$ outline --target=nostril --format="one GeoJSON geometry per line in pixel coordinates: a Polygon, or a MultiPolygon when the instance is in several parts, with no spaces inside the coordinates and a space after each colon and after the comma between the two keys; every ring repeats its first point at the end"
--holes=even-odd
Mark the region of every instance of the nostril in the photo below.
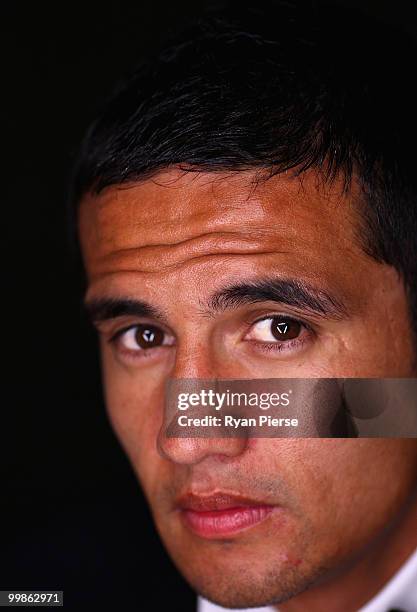
{"type": "Polygon", "coordinates": [[[179,464],[195,464],[210,456],[217,456],[227,458],[235,457],[243,453],[247,446],[247,439],[240,437],[228,438],[220,437],[200,438],[172,437],[166,435],[166,430],[162,427],[158,435],[157,442],[157,449],[160,455],[165,459],[171,462],[179,464]]]}

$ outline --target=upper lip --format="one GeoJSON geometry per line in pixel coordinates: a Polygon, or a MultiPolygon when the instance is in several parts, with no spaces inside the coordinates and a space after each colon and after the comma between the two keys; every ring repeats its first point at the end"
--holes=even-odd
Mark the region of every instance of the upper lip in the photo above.
{"type": "Polygon", "coordinates": [[[233,508],[242,507],[267,506],[272,505],[248,497],[220,492],[216,492],[208,495],[198,495],[191,493],[186,493],[180,496],[177,501],[177,507],[183,510],[189,510],[197,512],[204,512],[225,510],[233,508]]]}

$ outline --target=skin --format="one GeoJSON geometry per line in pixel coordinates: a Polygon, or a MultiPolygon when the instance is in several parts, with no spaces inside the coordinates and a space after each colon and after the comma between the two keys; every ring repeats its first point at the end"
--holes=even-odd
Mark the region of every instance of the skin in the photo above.
{"type": "Polygon", "coordinates": [[[169,378],[380,377],[416,376],[413,345],[405,289],[396,271],[366,255],[358,237],[361,225],[359,189],[354,182],[349,193],[343,193],[340,181],[324,187],[313,170],[298,178],[286,173],[253,185],[254,173],[192,173],[173,168],[136,184],[109,187],[98,195],[86,194],[80,206],[79,233],[88,280],[86,302],[103,297],[126,297],[144,300],[162,312],[163,319],[125,315],[95,322],[99,331],[106,402],[111,423],[133,466],[150,505],[159,534],[180,571],[199,593],[226,607],[242,607],[280,603],[280,611],[321,610],[355,611],[375,594],[417,546],[417,441],[412,439],[321,439],[167,438],[163,425],[164,382],[169,378]],[[280,507],[264,521],[229,538],[206,539],[194,534],[182,521],[175,501],[185,492],[208,496],[219,491],[253,498],[280,507]],[[206,306],[213,293],[234,283],[268,277],[300,279],[342,301],[346,315],[335,319],[274,302],[259,302],[213,312],[206,306]],[[259,329],[258,319],[270,315],[289,316],[306,323],[297,339],[279,344],[259,329]],[[116,332],[145,322],[163,330],[163,345],[141,350],[126,332],[111,340],[116,332]]]}

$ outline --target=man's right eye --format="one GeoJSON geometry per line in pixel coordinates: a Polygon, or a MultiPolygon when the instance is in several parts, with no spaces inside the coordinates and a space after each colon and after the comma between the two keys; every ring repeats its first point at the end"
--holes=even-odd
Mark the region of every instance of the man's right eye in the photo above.
{"type": "Polygon", "coordinates": [[[130,352],[140,352],[144,350],[156,348],[166,345],[171,346],[174,342],[174,338],[157,326],[149,324],[137,324],[118,331],[111,339],[111,341],[118,345],[123,350],[130,352]]]}

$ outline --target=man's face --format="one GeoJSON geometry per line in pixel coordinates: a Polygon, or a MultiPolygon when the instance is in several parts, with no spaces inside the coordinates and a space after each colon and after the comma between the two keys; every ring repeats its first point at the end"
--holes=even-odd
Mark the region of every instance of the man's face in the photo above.
{"type": "Polygon", "coordinates": [[[412,439],[318,439],[166,438],[163,427],[164,385],[168,378],[391,377],[414,376],[412,337],[404,288],[395,270],[368,257],[360,244],[359,194],[354,185],[349,195],[342,195],[339,183],[324,189],[313,172],[305,173],[302,181],[284,173],[253,186],[251,173],[184,173],[174,168],[135,185],[109,188],[99,195],[85,197],[80,210],[80,236],[89,283],[86,301],[103,300],[94,313],[100,336],[105,396],[111,422],[135,469],[151,507],[159,533],[181,572],[198,591],[224,605],[244,606],[282,600],[306,588],[315,579],[342,565],[372,542],[407,499],[417,480],[417,445],[412,439]]]}

